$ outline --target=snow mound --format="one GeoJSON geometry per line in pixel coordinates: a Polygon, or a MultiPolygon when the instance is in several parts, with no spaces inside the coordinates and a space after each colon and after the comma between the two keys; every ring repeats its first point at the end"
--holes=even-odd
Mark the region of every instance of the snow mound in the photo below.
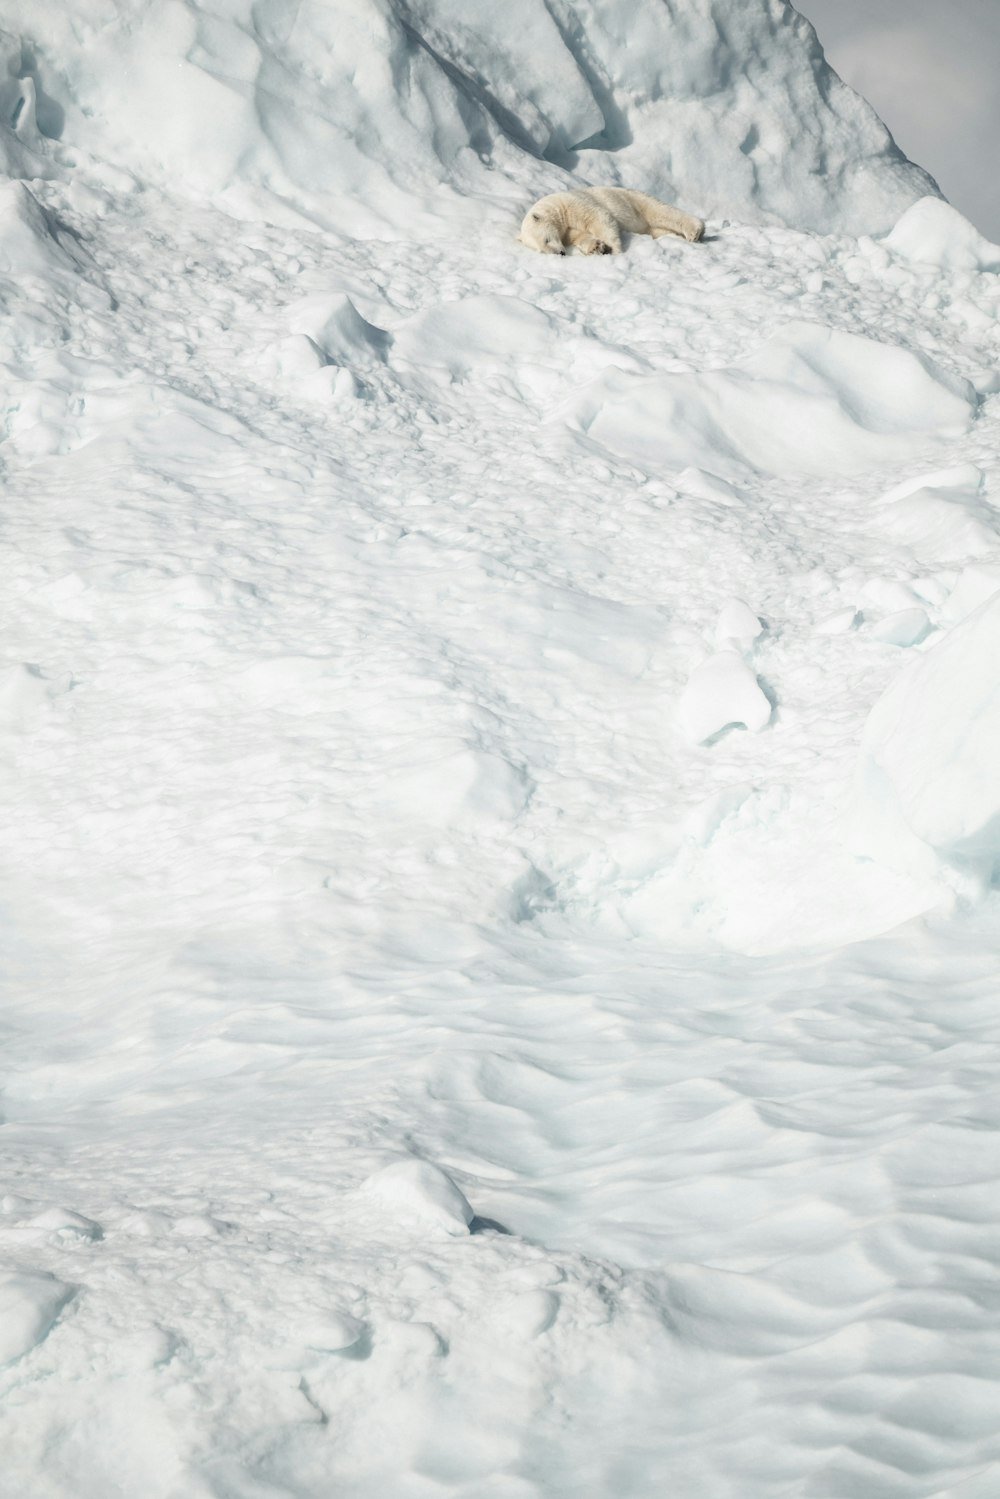
{"type": "Polygon", "coordinates": [[[521,204],[526,193],[555,189],[572,178],[635,185],[709,214],[784,221],[823,232],[884,233],[911,203],[935,190],[928,176],[903,158],[873,110],[829,69],[811,26],[789,5],[770,0],[705,0],[636,5],[618,0],[555,0],[545,7],[498,8],[484,0],[355,0],[339,6],[271,0],[229,0],[213,7],[160,0],[126,0],[112,8],[87,0],[68,8],[12,0],[6,11],[8,80],[0,96],[0,142],[11,170],[40,174],[32,152],[43,151],[45,171],[70,170],[114,186],[150,182],[213,196],[234,214],[290,222],[309,219],[360,237],[434,231],[445,217],[482,217],[459,203],[457,194],[521,204]]]}
{"type": "Polygon", "coordinates": [[[72,1289],[50,1275],[38,1273],[12,1273],[0,1275],[0,1367],[21,1358],[45,1338],[64,1307],[74,1294],[72,1289]]]}
{"type": "Polygon", "coordinates": [[[735,366],[705,373],[637,376],[614,368],[598,378],[572,403],[570,420],[607,447],[637,461],[682,468],[688,464],[735,476],[748,470],[774,473],[849,474],[900,458],[925,444],[928,434],[953,437],[968,429],[979,400],[971,384],[944,371],[922,354],[841,330],[794,320],[780,329],[758,352],[735,366]]]}
{"type": "Polygon", "coordinates": [[[362,1188],[363,1195],[383,1213],[388,1215],[399,1225],[451,1236],[467,1235],[474,1216],[472,1208],[462,1193],[448,1175],[430,1162],[411,1158],[393,1163],[367,1179],[362,1188]]]}
{"type": "Polygon", "coordinates": [[[990,555],[997,548],[1000,531],[997,513],[983,495],[985,475],[975,464],[964,464],[897,485],[882,498],[881,524],[888,535],[906,544],[915,557],[929,564],[990,555]]]}
{"type": "Polygon", "coordinates": [[[754,732],[761,730],[771,721],[772,705],[758,683],[757,676],[736,651],[726,649],[712,656],[695,670],[681,694],[679,709],[682,723],[689,737],[696,743],[703,743],[730,725],[742,726],[754,732]]]}
{"type": "Polygon", "coordinates": [[[100,1225],[94,1221],[61,1206],[53,1206],[27,1220],[23,1228],[42,1238],[52,1238],[55,1242],[79,1240],[84,1241],[96,1241],[102,1238],[103,1231],[100,1225]]]}
{"type": "Polygon", "coordinates": [[[365,1325],[357,1319],[343,1313],[327,1311],[310,1322],[305,1332],[305,1340],[308,1346],[326,1351],[336,1352],[355,1347],[366,1333],[365,1325]]]}
{"type": "Polygon", "coordinates": [[[390,364],[415,388],[430,396],[435,387],[500,380],[514,387],[525,400],[547,400],[565,391],[569,370],[575,382],[597,377],[610,367],[638,372],[644,367],[619,347],[589,336],[522,299],[511,296],[480,296],[434,305],[409,318],[393,331],[390,364]]]}
{"type": "Polygon", "coordinates": [[[382,813],[388,812],[404,823],[422,823],[437,826],[508,824],[521,813],[532,789],[525,774],[499,755],[455,741],[426,742],[419,762],[402,766],[387,775],[377,794],[377,804],[382,813]]]}
{"type": "Polygon", "coordinates": [[[1000,590],[1000,562],[994,554],[993,560],[972,564],[963,568],[945,602],[942,612],[945,622],[950,625],[960,624],[1000,590]]]}
{"type": "Polygon", "coordinates": [[[365,368],[384,361],[391,340],[385,331],[368,322],[358,310],[348,295],[340,293],[331,296],[323,295],[307,297],[293,305],[289,313],[289,325],[294,334],[306,336],[330,363],[342,366],[358,366],[365,368]]]}
{"type": "Polygon", "coordinates": [[[26,662],[0,669],[0,727],[24,727],[32,722],[49,701],[49,687],[39,668],[26,662]]]}
{"type": "Polygon", "coordinates": [[[1000,854],[1000,685],[996,665],[1000,657],[1000,597],[994,596],[903,672],[873,708],[865,727],[853,797],[852,845],[858,852],[907,871],[933,873],[937,860],[988,877],[1000,854]]]}
{"type": "Polygon", "coordinates": [[[957,272],[1000,272],[1000,246],[991,243],[955,208],[938,198],[927,197],[910,206],[885,238],[884,245],[907,262],[957,272]]]}
{"type": "Polygon", "coordinates": [[[443,367],[451,379],[461,379],[483,366],[506,365],[512,361],[536,360],[553,351],[560,333],[552,318],[526,301],[512,297],[482,296],[434,306],[405,321],[394,337],[394,353],[405,365],[443,367]]]}
{"type": "Polygon", "coordinates": [[[925,609],[919,606],[915,606],[892,613],[877,624],[872,631],[872,638],[882,643],[895,645],[905,649],[920,643],[926,636],[931,628],[929,617],[925,609]]]}
{"type": "Polygon", "coordinates": [[[719,614],[715,632],[716,643],[720,649],[748,650],[763,632],[763,626],[760,619],[744,600],[734,598],[726,601],[719,614]]]}

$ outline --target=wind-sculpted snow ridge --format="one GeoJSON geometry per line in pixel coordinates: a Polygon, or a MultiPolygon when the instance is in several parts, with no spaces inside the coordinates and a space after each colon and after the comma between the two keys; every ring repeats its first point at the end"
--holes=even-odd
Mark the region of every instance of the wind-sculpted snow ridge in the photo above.
{"type": "MultiPolygon", "coordinates": [[[[945,205],[921,199],[887,234],[819,236],[773,223],[732,223],[699,244],[633,241],[622,257],[537,257],[514,242],[504,204],[525,201],[597,125],[614,148],[579,153],[578,171],[658,150],[685,75],[694,135],[742,86],[730,44],[747,51],[746,82],[784,111],[824,82],[810,35],[783,5],[630,7],[638,102],[611,85],[618,7],[13,7],[0,100],[18,131],[0,184],[0,1499],[992,1499],[1000,1492],[1000,275],[993,249],[945,205]],[[666,17],[686,44],[654,61],[666,17]]],[[[720,128],[703,170],[733,182],[762,153],[756,214],[774,191],[765,137],[735,164],[730,124],[720,128]]]]}
{"type": "Polygon", "coordinates": [[[784,0],[569,0],[498,6],[491,0],[301,0],[230,0],[211,6],[171,0],[124,0],[112,7],[90,0],[63,7],[9,0],[3,15],[8,81],[0,91],[0,138],[10,170],[29,176],[70,169],[121,191],[131,180],[213,197],[236,216],[313,222],[350,235],[432,234],[446,224],[475,234],[489,203],[511,212],[527,198],[578,180],[637,186],[704,215],[786,223],[823,232],[882,233],[914,201],[935,190],[930,178],[901,155],[872,109],[829,70],[811,26],[784,0]]]}

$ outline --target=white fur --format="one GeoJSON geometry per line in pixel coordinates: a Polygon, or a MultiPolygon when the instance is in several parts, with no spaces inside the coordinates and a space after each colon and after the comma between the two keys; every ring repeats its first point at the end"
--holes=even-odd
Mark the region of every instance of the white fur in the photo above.
{"type": "Polygon", "coordinates": [[[622,253],[621,233],[648,234],[655,238],[672,235],[691,241],[699,241],[705,232],[703,222],[646,194],[628,189],[609,187],[590,187],[555,193],[540,199],[526,215],[522,223],[519,237],[522,243],[542,253],[565,254],[567,246],[573,246],[585,254],[622,253]]]}

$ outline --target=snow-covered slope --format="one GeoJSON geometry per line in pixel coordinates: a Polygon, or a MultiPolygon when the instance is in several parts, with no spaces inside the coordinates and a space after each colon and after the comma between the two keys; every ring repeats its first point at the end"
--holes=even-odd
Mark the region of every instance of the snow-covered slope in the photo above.
{"type": "Polygon", "coordinates": [[[878,122],[824,71],[811,33],[786,5],[714,0],[500,7],[445,5],[19,5],[11,0],[0,194],[3,546],[0,766],[4,797],[0,1324],[0,1499],[661,1499],[994,1499],[1000,1485],[998,1111],[996,695],[1000,256],[890,151],[878,122]],[[704,244],[635,239],[622,257],[536,257],[512,237],[525,203],[572,172],[656,186],[716,215],[704,244]]]}
{"type": "Polygon", "coordinates": [[[929,178],[902,157],[872,110],[828,69],[811,26],[784,0],[548,0],[498,6],[491,0],[224,0],[211,6],[168,0],[39,7],[35,0],[7,0],[3,14],[8,79],[0,107],[23,144],[53,163],[105,163],[116,192],[128,179],[217,196],[233,211],[292,221],[296,215],[347,234],[431,233],[471,195],[477,221],[484,205],[518,203],[526,186],[551,191],[573,173],[587,180],[635,184],[704,213],[857,233],[886,231],[909,203],[934,190],[929,178]]]}

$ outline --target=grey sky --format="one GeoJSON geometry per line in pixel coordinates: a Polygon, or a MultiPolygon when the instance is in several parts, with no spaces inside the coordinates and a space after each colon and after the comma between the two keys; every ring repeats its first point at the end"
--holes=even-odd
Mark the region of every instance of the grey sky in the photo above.
{"type": "Polygon", "coordinates": [[[829,61],[843,79],[867,98],[892,132],[902,151],[933,174],[945,196],[991,240],[1000,239],[1000,0],[792,0],[797,9],[813,21],[829,61]]]}

